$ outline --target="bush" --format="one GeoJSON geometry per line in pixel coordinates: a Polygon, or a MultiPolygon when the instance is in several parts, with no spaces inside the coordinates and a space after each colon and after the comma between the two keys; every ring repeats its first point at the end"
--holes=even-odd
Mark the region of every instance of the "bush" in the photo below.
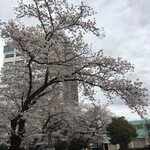
{"type": "Polygon", "coordinates": [[[8,150],[8,147],[6,145],[2,144],[0,146],[0,150],[8,150]]]}
{"type": "Polygon", "coordinates": [[[69,150],[80,150],[86,148],[87,148],[88,142],[87,141],[82,139],[78,139],[74,138],[74,140],[73,138],[69,144],[69,150]]]}
{"type": "Polygon", "coordinates": [[[68,144],[67,145],[67,141],[57,141],[57,143],[55,145],[55,150],[65,150],[66,149],[68,144]]]}

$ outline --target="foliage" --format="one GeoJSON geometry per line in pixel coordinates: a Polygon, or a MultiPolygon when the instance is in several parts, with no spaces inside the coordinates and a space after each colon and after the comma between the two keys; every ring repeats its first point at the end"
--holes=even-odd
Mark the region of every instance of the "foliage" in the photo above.
{"type": "Polygon", "coordinates": [[[108,125],[106,129],[108,133],[108,136],[111,138],[110,141],[112,144],[120,144],[120,146],[124,144],[126,145],[130,142],[137,136],[136,129],[130,124],[128,122],[124,117],[120,117],[116,118],[112,118],[112,122],[108,125]]]}
{"type": "Polygon", "coordinates": [[[74,138],[70,141],[69,146],[69,150],[79,150],[87,148],[88,143],[89,142],[83,139],[78,139],[74,138]]]}
{"type": "Polygon", "coordinates": [[[55,150],[65,150],[67,147],[67,143],[68,145],[67,141],[57,141],[55,145],[55,150]]]}
{"type": "Polygon", "coordinates": [[[2,144],[0,146],[0,150],[8,150],[8,147],[6,145],[2,144]]]}
{"type": "MultiPolygon", "coordinates": [[[[133,67],[130,63],[119,58],[105,57],[102,50],[98,50],[93,51],[88,44],[84,43],[83,38],[85,33],[92,33],[98,37],[104,37],[104,32],[96,26],[96,21],[92,17],[95,13],[92,9],[83,2],[78,6],[71,5],[65,0],[33,0],[30,4],[20,0],[15,10],[16,19],[5,22],[0,21],[0,33],[2,38],[13,47],[15,48],[16,52],[20,54],[24,63],[19,63],[5,64],[2,71],[2,82],[3,86],[0,87],[0,93],[2,93],[0,111],[0,122],[2,122],[2,131],[3,135],[10,135],[11,150],[16,150],[21,145],[26,145],[33,142],[34,136],[42,137],[48,130],[51,134],[61,129],[61,123],[64,129],[71,125],[75,131],[77,128],[73,126],[73,119],[69,116],[74,116],[76,107],[72,110],[74,105],[73,98],[67,95],[68,86],[65,84],[73,84],[72,88],[78,87],[84,96],[88,97],[88,101],[94,102],[94,87],[98,87],[108,99],[113,100],[113,95],[118,96],[123,99],[128,106],[136,111],[142,116],[145,114],[144,106],[147,106],[147,91],[138,80],[134,82],[131,81],[127,75],[133,71],[133,67]],[[23,23],[22,18],[31,18],[34,22],[33,26],[23,23]],[[68,117],[64,119],[63,114],[68,117]],[[35,134],[39,132],[39,136],[35,134]]],[[[79,118],[77,113],[74,118],[79,118]]],[[[82,125],[84,127],[83,120],[82,125]]]]}
{"type": "MultiPolygon", "coordinates": [[[[1,144],[0,146],[0,150],[11,150],[8,148],[10,147],[4,144],[1,144]]],[[[20,150],[26,150],[23,148],[19,148],[21,149],[17,149],[20,150]]]]}

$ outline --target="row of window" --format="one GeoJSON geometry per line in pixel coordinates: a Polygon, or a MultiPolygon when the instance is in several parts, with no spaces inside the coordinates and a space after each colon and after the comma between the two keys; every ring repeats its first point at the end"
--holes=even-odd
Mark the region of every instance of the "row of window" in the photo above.
{"type": "Polygon", "coordinates": [[[14,50],[14,48],[13,48],[8,45],[7,45],[5,46],[4,47],[4,53],[11,52],[15,51],[14,50]]]}
{"type": "MultiPolygon", "coordinates": [[[[14,62],[16,63],[14,64],[23,64],[24,62],[24,60],[19,60],[14,62]]],[[[5,65],[8,64],[9,65],[15,63],[13,62],[6,62],[4,63],[5,65]]]]}
{"type": "Polygon", "coordinates": [[[5,58],[10,58],[14,57],[14,54],[9,54],[5,55],[5,58]]]}
{"type": "Polygon", "coordinates": [[[145,124],[141,125],[134,125],[136,129],[136,130],[141,129],[149,129],[150,131],[150,124],[145,124]]]}
{"type": "MultiPolygon", "coordinates": [[[[14,54],[7,54],[6,53],[5,58],[10,58],[14,57],[14,54]]],[[[20,53],[16,53],[16,57],[21,56],[20,53]]]]}

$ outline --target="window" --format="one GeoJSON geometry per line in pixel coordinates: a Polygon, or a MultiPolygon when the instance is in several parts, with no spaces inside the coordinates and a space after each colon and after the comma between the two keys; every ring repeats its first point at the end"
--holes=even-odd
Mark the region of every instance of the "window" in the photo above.
{"type": "Polygon", "coordinates": [[[145,127],[142,125],[136,125],[136,130],[143,129],[145,127]]]}
{"type": "Polygon", "coordinates": [[[4,46],[4,53],[11,52],[15,51],[13,50],[15,49],[11,47],[7,45],[8,46],[4,46]]]}
{"type": "Polygon", "coordinates": [[[24,62],[24,60],[18,60],[20,61],[15,61],[15,64],[23,64],[24,62]]]}
{"type": "Polygon", "coordinates": [[[149,125],[148,123],[144,125],[145,129],[150,129],[150,123],[149,125]]]}
{"type": "Polygon", "coordinates": [[[14,54],[9,54],[5,55],[5,58],[10,58],[14,57],[14,54]]]}
{"type": "Polygon", "coordinates": [[[12,62],[5,62],[4,65],[12,65],[14,63],[12,62]]]}
{"type": "Polygon", "coordinates": [[[21,54],[17,52],[16,55],[16,57],[21,56],[21,54]]]}

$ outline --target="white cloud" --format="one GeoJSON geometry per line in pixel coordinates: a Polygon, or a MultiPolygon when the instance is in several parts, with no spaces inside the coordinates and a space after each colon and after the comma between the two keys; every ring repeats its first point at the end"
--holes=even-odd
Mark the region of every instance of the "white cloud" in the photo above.
{"type": "Polygon", "coordinates": [[[17,2],[17,0],[1,0],[0,3],[0,19],[5,20],[11,19],[15,17],[15,16],[12,10],[13,10],[13,7],[16,6],[17,2]]]}

